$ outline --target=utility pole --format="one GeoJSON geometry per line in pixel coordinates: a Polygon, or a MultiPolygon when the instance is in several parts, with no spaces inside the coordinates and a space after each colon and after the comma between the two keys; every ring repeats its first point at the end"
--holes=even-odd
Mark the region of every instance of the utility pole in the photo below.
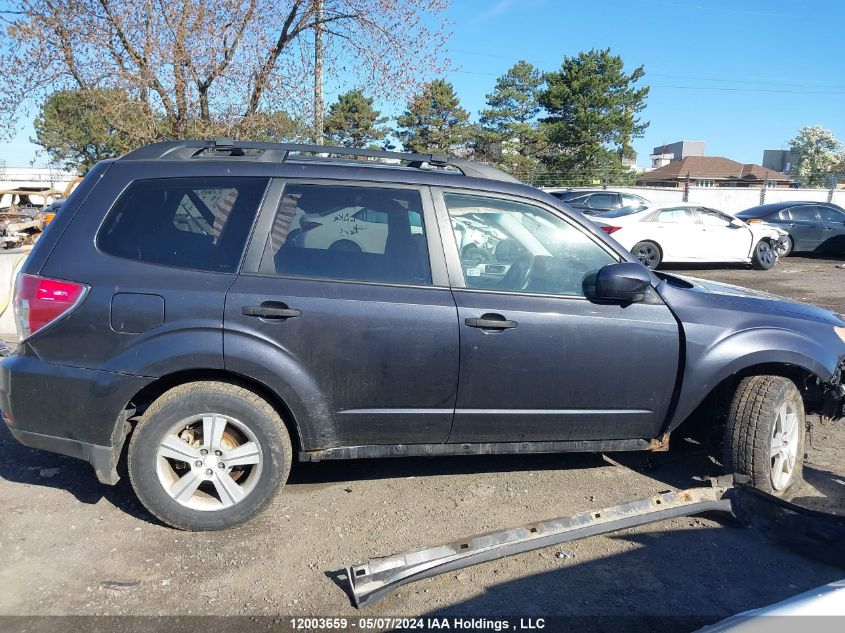
{"type": "Polygon", "coordinates": [[[323,90],[323,0],[314,0],[315,6],[315,63],[314,86],[314,132],[316,144],[322,145],[324,128],[323,115],[324,111],[323,90]]]}

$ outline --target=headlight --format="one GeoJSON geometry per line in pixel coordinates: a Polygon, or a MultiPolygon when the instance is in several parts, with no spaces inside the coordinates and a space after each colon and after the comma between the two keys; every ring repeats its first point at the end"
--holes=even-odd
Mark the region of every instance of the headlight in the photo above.
{"type": "Polygon", "coordinates": [[[844,343],[845,341],[845,327],[840,327],[836,326],[838,327],[834,327],[834,330],[839,337],[844,343]]]}

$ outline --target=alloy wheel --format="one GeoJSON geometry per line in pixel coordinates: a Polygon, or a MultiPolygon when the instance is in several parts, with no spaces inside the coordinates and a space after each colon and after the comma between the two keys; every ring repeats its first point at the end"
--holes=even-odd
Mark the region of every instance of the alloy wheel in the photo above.
{"type": "Polygon", "coordinates": [[[159,481],[167,494],[175,501],[181,505],[194,510],[211,511],[228,508],[240,502],[253,490],[260,477],[263,465],[261,447],[254,433],[245,425],[232,417],[216,413],[206,413],[180,421],[167,432],[159,444],[156,454],[156,468],[159,481]]]}
{"type": "Polygon", "coordinates": [[[659,254],[657,250],[654,246],[647,245],[639,248],[636,252],[635,255],[643,265],[652,270],[657,264],[659,258],[659,254]]]}
{"type": "Polygon", "coordinates": [[[770,267],[774,265],[777,256],[774,250],[768,242],[762,241],[757,246],[758,256],[761,262],[768,267],[770,267]]]}
{"type": "Polygon", "coordinates": [[[792,401],[785,401],[778,410],[773,428],[770,445],[771,477],[772,487],[777,491],[782,491],[791,483],[796,464],[800,430],[799,418],[796,406],[792,401]]]}

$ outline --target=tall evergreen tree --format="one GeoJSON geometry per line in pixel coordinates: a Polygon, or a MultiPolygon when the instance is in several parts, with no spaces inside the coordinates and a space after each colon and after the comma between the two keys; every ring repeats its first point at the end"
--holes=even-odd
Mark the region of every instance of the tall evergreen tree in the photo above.
{"type": "Polygon", "coordinates": [[[141,144],[155,140],[157,123],[138,100],[130,98],[125,91],[117,89],[93,89],[89,90],[63,90],[54,92],[46,99],[34,121],[35,137],[31,140],[44,148],[53,162],[60,163],[64,168],[85,173],[98,161],[119,156],[141,144]]]}
{"type": "Polygon", "coordinates": [[[497,78],[493,92],[485,96],[488,108],[481,112],[480,122],[484,127],[507,133],[513,125],[529,123],[535,119],[540,111],[539,96],[544,80],[541,72],[530,63],[520,60],[503,75],[497,78]]]}
{"type": "Polygon", "coordinates": [[[633,179],[633,174],[622,165],[621,157],[633,156],[631,140],[641,137],[648,125],[638,115],[644,110],[649,88],[635,85],[645,74],[642,65],[629,74],[624,73],[622,58],[611,54],[609,49],[580,52],[576,57],[565,57],[560,70],[546,75],[547,88],[540,95],[539,102],[549,115],[542,122],[555,153],[543,160],[555,171],[562,171],[572,184],[590,184],[609,181],[620,182],[633,179]]]}
{"type": "Polygon", "coordinates": [[[381,126],[387,119],[380,117],[380,112],[373,107],[373,99],[364,95],[361,90],[352,90],[338,96],[337,101],[330,106],[328,115],[324,118],[324,128],[326,138],[336,144],[348,147],[363,148],[375,143],[386,135],[386,130],[381,126]]]}
{"type": "Polygon", "coordinates": [[[469,138],[468,113],[461,105],[452,85],[441,78],[424,85],[421,93],[410,100],[404,113],[397,118],[397,133],[406,150],[417,152],[446,152],[458,145],[464,144],[469,138]]]}
{"type": "Polygon", "coordinates": [[[526,61],[520,60],[503,75],[497,79],[493,92],[486,96],[488,108],[481,112],[476,147],[476,157],[493,163],[521,179],[531,182],[540,163],[539,156],[547,145],[545,135],[538,125],[537,116],[540,111],[539,97],[544,81],[542,72],[526,61]]]}

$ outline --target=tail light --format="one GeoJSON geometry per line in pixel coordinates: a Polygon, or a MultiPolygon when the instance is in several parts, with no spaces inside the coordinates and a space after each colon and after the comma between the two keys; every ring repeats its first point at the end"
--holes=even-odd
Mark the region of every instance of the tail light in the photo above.
{"type": "Polygon", "coordinates": [[[52,279],[21,273],[17,279],[14,303],[18,336],[21,341],[52,324],[80,304],[87,290],[87,285],[68,281],[52,279]]]}
{"type": "Polygon", "coordinates": [[[302,233],[309,231],[318,227],[322,226],[322,224],[318,222],[310,221],[304,221],[300,223],[300,229],[302,233]]]}
{"type": "Polygon", "coordinates": [[[609,234],[612,234],[620,229],[622,227],[616,226],[607,225],[604,225],[600,226],[601,229],[602,230],[609,234]]]}

